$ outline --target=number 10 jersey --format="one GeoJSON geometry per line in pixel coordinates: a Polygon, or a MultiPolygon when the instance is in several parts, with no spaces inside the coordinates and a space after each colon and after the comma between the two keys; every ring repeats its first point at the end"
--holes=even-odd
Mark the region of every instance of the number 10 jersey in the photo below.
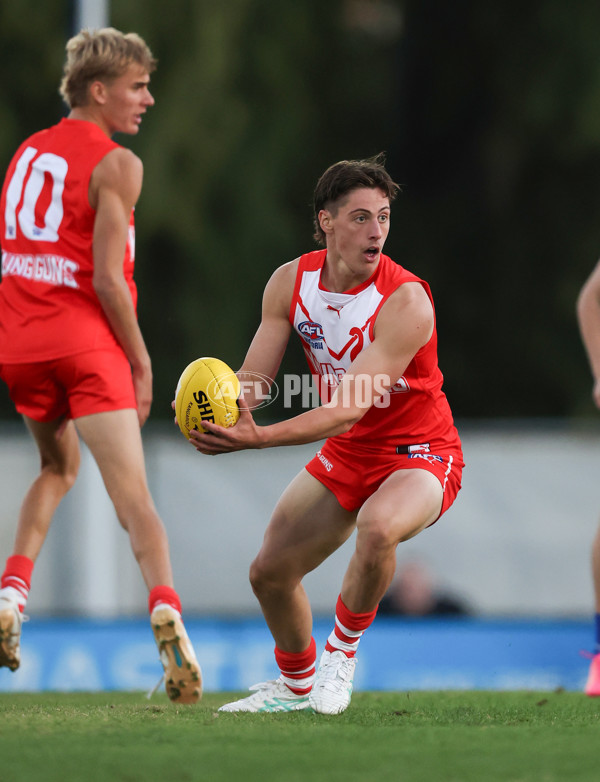
{"type": "MultiPolygon", "coordinates": [[[[95,167],[107,154],[118,146],[95,123],[64,118],[59,124],[30,136],[19,148],[9,166],[0,198],[0,244],[2,248],[2,280],[0,284],[0,363],[15,363],[45,361],[96,349],[114,348],[118,344],[93,287],[93,236],[95,215],[88,198],[90,178],[95,167]]],[[[134,257],[134,225],[132,212],[124,261],[124,273],[135,308],[137,303],[137,292],[133,279],[134,257]]]]}

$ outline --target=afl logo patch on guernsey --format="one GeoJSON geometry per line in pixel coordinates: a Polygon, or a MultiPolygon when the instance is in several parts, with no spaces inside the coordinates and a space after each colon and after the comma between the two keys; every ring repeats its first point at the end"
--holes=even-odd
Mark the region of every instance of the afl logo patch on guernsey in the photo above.
{"type": "Polygon", "coordinates": [[[310,343],[317,342],[321,342],[323,339],[323,329],[321,324],[309,320],[299,323],[297,327],[300,334],[304,340],[310,343]]]}

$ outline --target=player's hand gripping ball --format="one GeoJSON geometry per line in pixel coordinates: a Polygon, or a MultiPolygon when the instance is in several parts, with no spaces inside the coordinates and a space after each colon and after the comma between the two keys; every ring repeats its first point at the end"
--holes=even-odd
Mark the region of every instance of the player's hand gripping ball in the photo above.
{"type": "Polygon", "coordinates": [[[217,358],[203,357],[191,362],[184,370],[178,382],[175,395],[175,415],[181,431],[188,440],[190,431],[196,429],[206,431],[202,426],[202,421],[209,421],[224,427],[234,426],[240,414],[237,402],[240,392],[240,385],[238,377],[228,365],[217,358]]]}

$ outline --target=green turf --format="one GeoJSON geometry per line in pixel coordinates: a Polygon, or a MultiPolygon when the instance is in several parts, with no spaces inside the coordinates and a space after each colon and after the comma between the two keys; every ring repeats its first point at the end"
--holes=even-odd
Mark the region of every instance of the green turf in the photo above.
{"type": "Polygon", "coordinates": [[[155,782],[203,780],[207,782],[263,781],[300,782],[398,782],[562,782],[600,779],[600,699],[590,699],[579,693],[473,692],[358,693],[345,713],[335,717],[302,712],[290,714],[225,714],[216,711],[229,697],[224,693],[208,693],[196,707],[178,707],[169,703],[164,695],[155,695],[150,702],[139,693],[38,693],[0,694],[0,782],[155,782]]]}

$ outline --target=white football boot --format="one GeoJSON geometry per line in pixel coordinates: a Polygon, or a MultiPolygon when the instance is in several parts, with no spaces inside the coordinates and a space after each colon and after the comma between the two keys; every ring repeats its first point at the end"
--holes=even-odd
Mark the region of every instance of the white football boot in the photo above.
{"type": "Polygon", "coordinates": [[[332,652],[324,651],[321,657],[313,686],[309,696],[309,705],[315,712],[323,714],[337,714],[343,712],[350,703],[353,686],[353,680],[356,661],[355,657],[347,657],[341,650],[332,652]]]}
{"type": "Polygon", "coordinates": [[[219,711],[228,712],[287,712],[301,710],[309,708],[308,695],[298,695],[292,692],[279,677],[278,679],[257,684],[250,687],[251,695],[236,701],[225,704],[219,708],[219,711]]]}

